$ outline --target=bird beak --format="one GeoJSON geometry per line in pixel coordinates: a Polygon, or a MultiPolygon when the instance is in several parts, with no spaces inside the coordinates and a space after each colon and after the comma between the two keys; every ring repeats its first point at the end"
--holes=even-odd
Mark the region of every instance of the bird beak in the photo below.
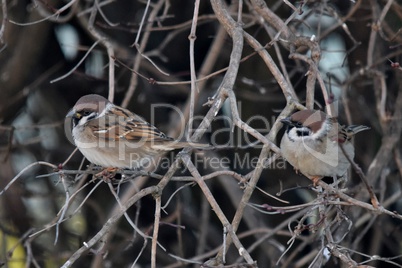
{"type": "Polygon", "coordinates": [[[80,119],[82,116],[79,112],[78,114],[74,109],[71,109],[66,116],[67,119],[68,117],[80,119]]]}
{"type": "Polygon", "coordinates": [[[280,122],[284,124],[285,125],[289,125],[287,126],[292,125],[293,125],[293,123],[290,118],[291,117],[287,117],[285,118],[280,120],[280,122]]]}

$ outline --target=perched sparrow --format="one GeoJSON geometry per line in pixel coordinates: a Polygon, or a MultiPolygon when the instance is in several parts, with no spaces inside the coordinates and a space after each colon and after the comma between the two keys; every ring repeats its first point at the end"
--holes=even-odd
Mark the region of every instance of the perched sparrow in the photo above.
{"type": "Polygon", "coordinates": [[[115,105],[103,97],[98,95],[93,94],[81,97],[66,117],[72,117],[72,135],[74,142],[83,155],[91,162],[97,165],[109,168],[128,168],[132,169],[144,167],[150,164],[153,158],[168,151],[185,147],[192,147],[201,148],[208,147],[208,145],[202,144],[176,141],[166,135],[137,115],[124,108],[115,105]]]}
{"type": "Polygon", "coordinates": [[[330,118],[324,113],[320,111],[308,110],[304,110],[294,113],[289,117],[280,121],[288,127],[282,139],[280,147],[281,147],[282,156],[297,170],[310,179],[316,184],[323,177],[327,176],[331,177],[335,176],[340,177],[344,175],[351,164],[344,153],[344,151],[351,161],[354,157],[354,148],[351,142],[351,138],[358,132],[369,129],[367,126],[358,126],[354,125],[347,127],[340,126],[335,118],[330,118]],[[339,147],[343,146],[343,150],[339,147]]]}

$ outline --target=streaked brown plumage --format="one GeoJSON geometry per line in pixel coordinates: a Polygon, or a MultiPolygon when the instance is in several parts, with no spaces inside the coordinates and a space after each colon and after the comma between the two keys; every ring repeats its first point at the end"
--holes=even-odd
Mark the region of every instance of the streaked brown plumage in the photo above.
{"type": "Polygon", "coordinates": [[[113,104],[103,97],[99,95],[92,94],[81,97],[66,117],[71,117],[73,121],[72,135],[76,145],[82,153],[90,162],[104,167],[121,168],[136,168],[145,167],[151,163],[155,156],[161,155],[165,152],[186,147],[206,148],[208,145],[202,144],[176,141],[163,133],[154,126],[145,121],[144,119],[128,110],[113,104]]]}

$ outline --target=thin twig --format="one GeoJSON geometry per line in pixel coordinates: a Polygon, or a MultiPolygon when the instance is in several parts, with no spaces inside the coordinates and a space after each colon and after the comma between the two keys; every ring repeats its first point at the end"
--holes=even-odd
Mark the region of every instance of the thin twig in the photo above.
{"type": "Polygon", "coordinates": [[[54,83],[59,81],[67,77],[73,73],[84,61],[89,55],[91,52],[96,46],[100,41],[101,40],[97,40],[88,50],[79,62],[68,72],[66,74],[59,77],[50,81],[50,83],[54,83]]]}

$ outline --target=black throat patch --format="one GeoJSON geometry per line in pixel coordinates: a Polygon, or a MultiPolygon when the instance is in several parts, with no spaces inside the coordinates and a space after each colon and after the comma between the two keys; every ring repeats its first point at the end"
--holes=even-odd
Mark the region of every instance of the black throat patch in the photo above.
{"type": "Polygon", "coordinates": [[[296,130],[296,132],[297,136],[301,137],[308,136],[310,135],[310,131],[305,129],[298,129],[300,130],[296,130]]]}

